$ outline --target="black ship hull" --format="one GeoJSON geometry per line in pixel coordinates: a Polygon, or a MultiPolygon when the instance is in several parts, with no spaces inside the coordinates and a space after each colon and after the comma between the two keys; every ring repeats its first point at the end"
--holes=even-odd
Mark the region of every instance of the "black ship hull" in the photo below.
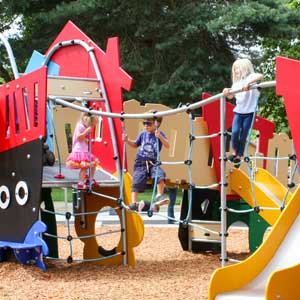
{"type": "Polygon", "coordinates": [[[43,147],[43,143],[42,139],[38,139],[0,153],[0,194],[0,241],[6,241],[18,243],[23,243],[28,232],[35,222],[38,221],[39,215],[40,199],[42,179],[42,171],[43,165],[42,161],[43,147]]]}

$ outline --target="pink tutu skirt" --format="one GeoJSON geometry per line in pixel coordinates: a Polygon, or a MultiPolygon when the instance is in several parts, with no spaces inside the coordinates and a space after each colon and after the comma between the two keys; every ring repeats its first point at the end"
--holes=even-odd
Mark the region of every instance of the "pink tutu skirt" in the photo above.
{"type": "Polygon", "coordinates": [[[89,153],[85,152],[72,152],[67,158],[66,162],[66,166],[71,169],[88,169],[90,166],[95,167],[99,164],[99,161],[97,157],[92,154],[91,155],[91,162],[90,160],[89,153]]]}

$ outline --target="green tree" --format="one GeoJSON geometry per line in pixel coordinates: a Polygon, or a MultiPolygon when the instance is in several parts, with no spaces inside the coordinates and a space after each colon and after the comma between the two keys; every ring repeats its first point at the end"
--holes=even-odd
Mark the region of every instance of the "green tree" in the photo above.
{"type": "MultiPolygon", "coordinates": [[[[264,73],[266,80],[275,80],[275,60],[278,55],[298,60],[300,57],[300,42],[297,37],[298,36],[293,34],[281,37],[279,40],[273,37],[263,37],[262,44],[263,53],[260,67],[260,71],[264,73]]],[[[285,132],[290,135],[290,131],[284,105],[284,98],[276,96],[275,89],[269,89],[264,91],[262,97],[262,104],[260,107],[260,115],[269,119],[275,122],[277,132],[285,132]]],[[[296,0],[292,0],[287,2],[286,5],[290,13],[291,10],[293,15],[297,15],[300,10],[300,1],[296,0]]]]}
{"type": "MultiPolygon", "coordinates": [[[[263,43],[263,47],[264,51],[262,62],[259,68],[265,75],[265,80],[275,80],[275,60],[278,55],[294,59],[300,59],[300,45],[299,41],[295,40],[291,40],[283,39],[279,41],[272,39],[264,39],[263,43]]],[[[265,117],[273,121],[276,125],[276,132],[284,132],[290,135],[290,130],[287,119],[285,110],[284,101],[283,97],[276,96],[275,89],[267,89],[263,91],[261,98],[261,103],[259,112],[261,116],[265,117]]]]}
{"type": "Polygon", "coordinates": [[[69,18],[104,49],[109,36],[119,36],[121,48],[121,60],[123,68],[134,78],[133,90],[125,95],[126,99],[135,98],[145,102],[161,102],[175,107],[179,102],[192,102],[200,99],[202,92],[218,93],[223,87],[231,85],[230,75],[231,65],[237,56],[249,56],[258,67],[265,57],[262,50],[267,39],[292,41],[299,31],[300,13],[286,1],[230,1],[158,0],[148,1],[130,0],[126,1],[116,0],[39,1],[31,0],[2,0],[1,6],[5,7],[5,16],[12,19],[22,15],[22,36],[12,41],[20,70],[24,68],[33,49],[44,52],[69,18]]]}
{"type": "MultiPolygon", "coordinates": [[[[0,46],[0,58],[1,62],[0,67],[0,84],[4,82],[9,81],[12,77],[12,73],[9,68],[9,63],[7,54],[5,49],[3,45],[1,43],[0,46]]],[[[14,21],[14,17],[7,8],[1,0],[0,2],[0,32],[4,32],[10,29],[14,21]]]]}

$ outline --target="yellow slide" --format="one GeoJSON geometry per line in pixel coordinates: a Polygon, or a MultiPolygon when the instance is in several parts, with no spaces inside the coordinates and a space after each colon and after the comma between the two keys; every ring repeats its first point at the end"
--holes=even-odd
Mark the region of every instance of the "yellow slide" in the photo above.
{"type": "Polygon", "coordinates": [[[260,300],[264,299],[269,300],[273,299],[290,300],[300,299],[300,289],[299,285],[300,273],[300,195],[300,188],[299,186],[292,196],[291,196],[287,205],[273,226],[271,231],[266,239],[256,252],[243,262],[233,265],[218,269],[213,274],[210,283],[208,300],[260,300]]]}
{"type": "MultiPolygon", "coordinates": [[[[280,208],[282,202],[286,194],[287,188],[282,185],[278,180],[267,171],[265,169],[259,168],[255,176],[255,181],[253,181],[254,192],[256,200],[256,204],[253,198],[253,194],[251,188],[251,183],[249,178],[246,173],[239,169],[235,168],[230,175],[230,186],[232,190],[236,193],[243,199],[252,207],[256,206],[263,207],[280,208]]],[[[259,213],[270,225],[273,225],[278,218],[281,212],[280,210],[260,210],[259,213]]],[[[289,192],[287,196],[286,203],[288,203],[292,195],[293,194],[289,192]]]]}
{"type": "MultiPolygon", "coordinates": [[[[127,237],[127,242],[133,249],[133,247],[137,247],[142,241],[144,237],[144,222],[141,216],[141,215],[134,213],[126,211],[126,215],[127,237]]],[[[131,202],[131,192],[132,178],[131,176],[127,171],[124,175],[124,200],[126,205],[129,205],[131,202]]]]}

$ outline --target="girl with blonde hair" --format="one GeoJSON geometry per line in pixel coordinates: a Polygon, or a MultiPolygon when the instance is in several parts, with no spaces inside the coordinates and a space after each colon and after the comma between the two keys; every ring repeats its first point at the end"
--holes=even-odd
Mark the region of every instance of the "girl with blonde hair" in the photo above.
{"type": "Polygon", "coordinates": [[[227,158],[232,161],[238,166],[243,155],[246,141],[251,124],[256,110],[258,97],[260,93],[257,89],[249,89],[251,84],[263,80],[264,76],[259,73],[255,73],[251,60],[243,58],[245,59],[237,59],[232,66],[232,84],[231,88],[224,88],[223,95],[231,100],[234,96],[236,100],[236,105],[234,109],[234,116],[232,124],[232,135],[231,137],[233,153],[227,158]],[[242,92],[233,95],[230,90],[242,89],[242,92]]]}

